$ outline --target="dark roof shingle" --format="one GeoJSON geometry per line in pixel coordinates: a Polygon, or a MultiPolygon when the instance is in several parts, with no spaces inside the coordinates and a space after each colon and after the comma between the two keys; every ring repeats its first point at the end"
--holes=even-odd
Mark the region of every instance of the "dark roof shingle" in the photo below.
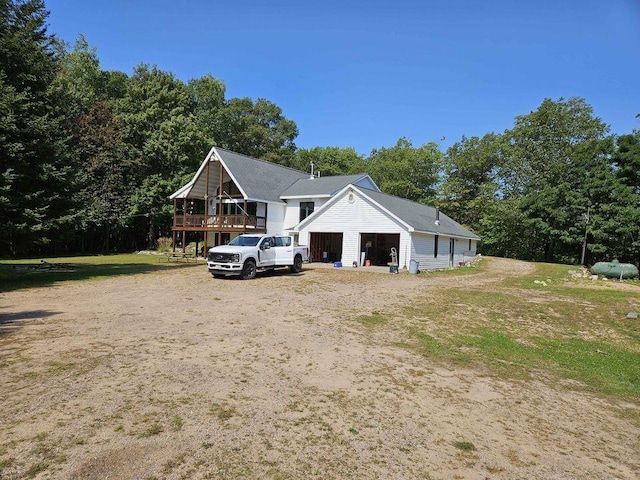
{"type": "Polygon", "coordinates": [[[353,175],[329,176],[310,179],[308,174],[304,178],[297,181],[281,193],[280,198],[331,196],[350,184],[354,183],[367,176],[364,174],[355,174],[353,175]]]}
{"type": "Polygon", "coordinates": [[[238,184],[250,199],[262,200],[282,203],[280,196],[281,192],[300,179],[308,177],[306,173],[287,167],[254,158],[216,147],[216,151],[228,168],[229,172],[234,176],[238,184]]]}
{"type": "Polygon", "coordinates": [[[362,192],[371,198],[417,231],[421,232],[438,233],[438,234],[480,240],[480,237],[467,229],[441,211],[439,214],[439,225],[436,225],[436,208],[391,195],[369,190],[366,190],[362,192]]]}

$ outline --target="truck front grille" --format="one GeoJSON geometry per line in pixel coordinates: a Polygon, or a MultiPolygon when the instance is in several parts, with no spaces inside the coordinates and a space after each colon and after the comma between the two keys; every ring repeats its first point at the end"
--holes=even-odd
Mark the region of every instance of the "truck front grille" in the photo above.
{"type": "Polygon", "coordinates": [[[236,254],[210,252],[208,255],[208,260],[213,262],[222,263],[233,263],[235,255],[236,254]]]}

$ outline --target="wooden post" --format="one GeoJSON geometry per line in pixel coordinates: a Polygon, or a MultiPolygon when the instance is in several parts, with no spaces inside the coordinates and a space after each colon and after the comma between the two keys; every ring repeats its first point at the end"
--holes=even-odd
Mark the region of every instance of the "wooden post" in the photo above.
{"type": "MultiPolygon", "coordinates": [[[[211,160],[209,159],[207,163],[206,174],[206,188],[204,197],[205,203],[205,227],[208,223],[209,213],[208,209],[209,189],[210,166],[211,160]]],[[[206,235],[205,233],[205,237],[206,239],[206,235]]]]}
{"type": "Polygon", "coordinates": [[[219,162],[219,197],[218,220],[219,227],[218,236],[218,245],[222,245],[222,224],[223,204],[222,200],[223,196],[223,184],[224,170],[221,162],[219,162]]]}
{"type": "Polygon", "coordinates": [[[174,198],[174,202],[173,221],[172,235],[173,239],[172,244],[172,249],[175,254],[176,236],[176,225],[177,205],[177,198],[174,198]]]}
{"type": "Polygon", "coordinates": [[[174,206],[173,213],[173,227],[177,226],[176,225],[177,204],[177,199],[175,198],[174,197],[173,208],[174,206]]]}
{"type": "Polygon", "coordinates": [[[247,229],[247,201],[245,198],[244,203],[243,210],[244,212],[243,219],[243,233],[246,233],[247,229]]]}

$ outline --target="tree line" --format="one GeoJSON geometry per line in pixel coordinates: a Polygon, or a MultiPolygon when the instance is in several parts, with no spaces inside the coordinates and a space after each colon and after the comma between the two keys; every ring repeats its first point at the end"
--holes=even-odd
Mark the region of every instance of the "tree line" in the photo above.
{"type": "Polygon", "coordinates": [[[403,137],[394,146],[375,149],[366,157],[352,148],[330,147],[296,148],[296,123],[284,116],[281,108],[267,99],[227,98],[225,84],[210,74],[185,82],[154,66],[141,64],[130,74],[102,70],[96,51],[80,35],[72,49],[46,30],[47,10],[42,0],[0,0],[0,242],[5,256],[131,251],[151,247],[159,236],[170,236],[173,207],[167,197],[189,180],[212,145],[308,172],[311,161],[323,176],[368,172],[384,192],[436,206],[481,236],[482,253],[539,261],[580,262],[588,263],[615,258],[640,264],[640,131],[615,136],[583,98],[545,99],[535,111],[516,117],[511,130],[462,139],[444,151],[434,141],[417,147],[403,137]]]}

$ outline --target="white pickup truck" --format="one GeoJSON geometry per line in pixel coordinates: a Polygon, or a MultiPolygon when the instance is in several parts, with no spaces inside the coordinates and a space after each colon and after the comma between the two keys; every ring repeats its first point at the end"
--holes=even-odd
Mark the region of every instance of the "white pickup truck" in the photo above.
{"type": "Polygon", "coordinates": [[[309,256],[308,248],[303,246],[293,246],[291,236],[277,236],[244,234],[235,238],[227,245],[214,247],[208,250],[207,263],[209,272],[216,278],[232,275],[239,275],[243,279],[254,279],[258,270],[271,270],[276,268],[289,267],[291,272],[301,272],[303,262],[308,262],[309,256]]]}

